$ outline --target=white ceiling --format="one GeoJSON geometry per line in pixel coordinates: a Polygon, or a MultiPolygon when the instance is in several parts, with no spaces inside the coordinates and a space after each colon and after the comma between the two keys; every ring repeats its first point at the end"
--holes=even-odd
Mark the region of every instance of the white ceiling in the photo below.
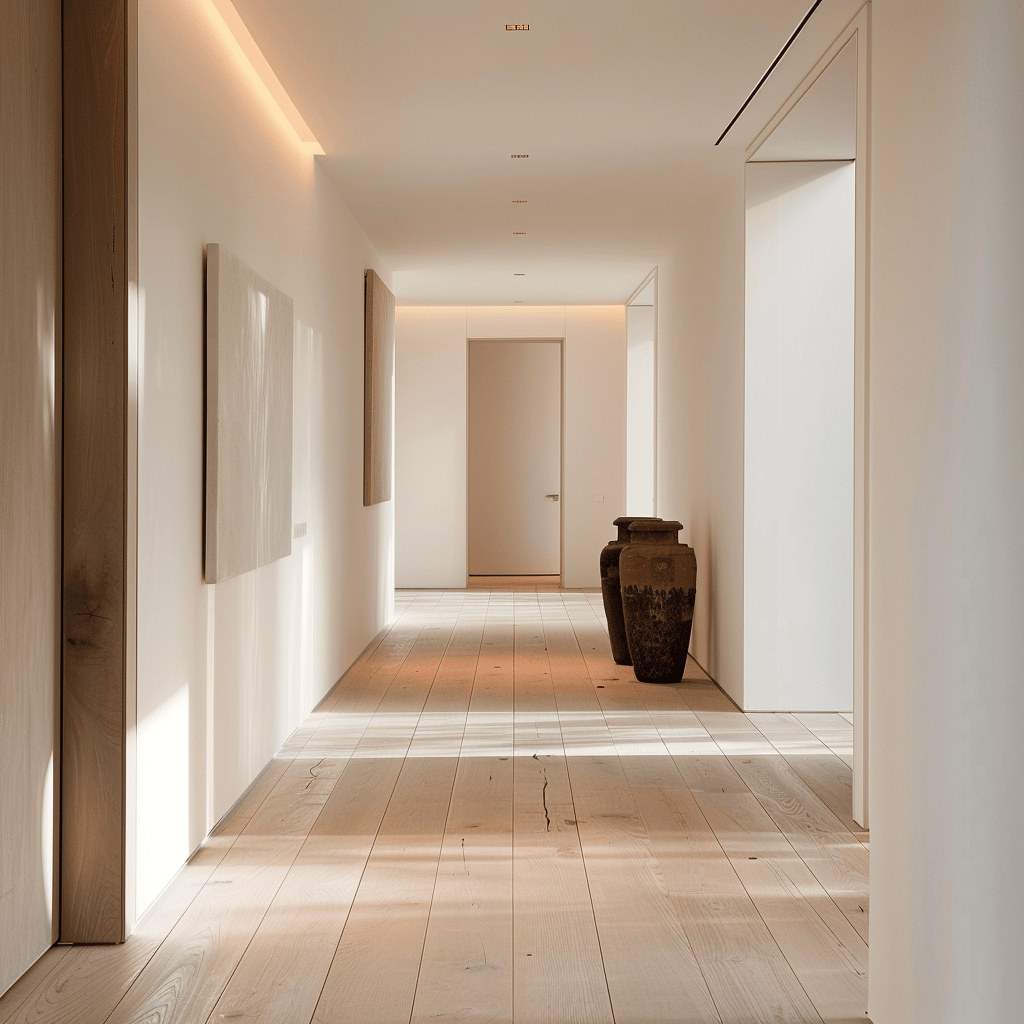
{"type": "Polygon", "coordinates": [[[397,300],[404,304],[622,303],[679,242],[681,228],[718,187],[725,164],[735,165],[749,136],[713,147],[720,133],[807,10],[808,0],[549,0],[453,0],[431,3],[421,0],[234,0],[237,10],[327,154],[319,157],[392,272],[397,300]],[[507,32],[506,22],[529,23],[529,32],[507,32]]]}

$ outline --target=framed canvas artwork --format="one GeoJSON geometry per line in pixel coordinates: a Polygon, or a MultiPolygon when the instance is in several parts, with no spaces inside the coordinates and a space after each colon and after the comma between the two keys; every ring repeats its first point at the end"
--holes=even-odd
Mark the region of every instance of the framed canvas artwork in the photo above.
{"type": "Polygon", "coordinates": [[[212,584],[243,574],[291,553],[293,301],[220,245],[212,242],[207,248],[206,275],[207,314],[206,318],[207,415],[205,581],[212,584]]]}

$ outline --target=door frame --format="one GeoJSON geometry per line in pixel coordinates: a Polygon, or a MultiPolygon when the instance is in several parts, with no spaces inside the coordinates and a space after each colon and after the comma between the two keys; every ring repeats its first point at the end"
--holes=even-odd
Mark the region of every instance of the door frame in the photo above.
{"type": "Polygon", "coordinates": [[[855,38],[857,47],[855,227],[854,375],[854,503],[853,558],[853,715],[854,719],[853,818],[862,828],[869,828],[869,803],[870,703],[868,610],[870,598],[868,504],[869,500],[870,414],[869,375],[870,344],[868,320],[869,301],[870,101],[870,3],[865,3],[837,36],[797,86],[745,149],[745,162],[749,160],[849,41],[855,38]]]}
{"type": "Polygon", "coordinates": [[[469,582],[469,497],[470,493],[469,476],[469,435],[470,381],[469,362],[470,346],[471,342],[496,342],[534,344],[557,344],[559,349],[560,384],[559,393],[559,537],[559,585],[564,587],[565,569],[564,519],[565,463],[565,395],[566,383],[565,360],[565,339],[553,337],[533,337],[475,336],[466,338],[465,358],[466,402],[465,440],[466,462],[466,551],[467,587],[469,582]]]}
{"type": "Polygon", "coordinates": [[[138,306],[138,0],[94,0],[89,5],[62,0],[63,182],[63,391],[61,627],[60,939],[61,943],[123,943],[134,924],[135,776],[139,321],[138,306]]]}

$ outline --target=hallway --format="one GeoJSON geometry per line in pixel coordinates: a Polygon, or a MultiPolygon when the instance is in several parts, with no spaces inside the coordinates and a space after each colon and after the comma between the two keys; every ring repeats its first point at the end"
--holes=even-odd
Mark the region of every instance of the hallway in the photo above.
{"type": "Polygon", "coordinates": [[[526,590],[399,591],[394,626],[347,673],[171,885],[123,946],[54,947],[0,1001],[1,1024],[242,1021],[333,1022],[518,1021],[524,1024],[681,1024],[685,1022],[847,1024],[866,1020],[867,838],[850,820],[849,723],[839,715],[742,715],[693,663],[680,686],[639,685],[608,657],[599,592],[526,590]]]}

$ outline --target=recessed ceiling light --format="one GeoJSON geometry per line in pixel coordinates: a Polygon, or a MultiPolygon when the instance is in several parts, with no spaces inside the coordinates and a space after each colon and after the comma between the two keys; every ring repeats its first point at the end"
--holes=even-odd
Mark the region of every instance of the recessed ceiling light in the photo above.
{"type": "Polygon", "coordinates": [[[525,273],[516,272],[515,274],[514,272],[514,276],[525,276],[525,273]]]}
{"type": "Polygon", "coordinates": [[[529,154],[512,154],[511,157],[513,159],[524,159],[529,158],[529,154]]]}
{"type": "Polygon", "coordinates": [[[524,199],[520,199],[516,200],[512,200],[513,205],[514,204],[526,204],[528,201],[524,199]]]}
{"type": "Polygon", "coordinates": [[[527,232],[523,231],[514,231],[512,234],[515,236],[525,236],[527,232]]]}
{"type": "Polygon", "coordinates": [[[518,304],[523,302],[525,301],[521,299],[519,300],[515,300],[513,301],[518,304]]]}
{"type": "Polygon", "coordinates": [[[505,24],[506,31],[528,31],[530,27],[529,24],[505,24]]]}

